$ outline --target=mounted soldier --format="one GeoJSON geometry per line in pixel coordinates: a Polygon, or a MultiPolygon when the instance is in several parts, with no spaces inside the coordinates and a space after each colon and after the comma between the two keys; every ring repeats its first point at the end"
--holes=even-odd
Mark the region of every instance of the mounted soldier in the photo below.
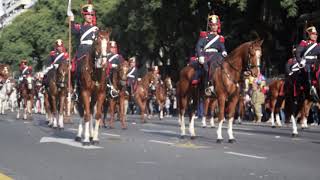
{"type": "Polygon", "coordinates": [[[318,57],[320,54],[320,45],[317,41],[317,32],[316,27],[312,26],[308,28],[307,27],[306,31],[308,35],[308,40],[302,40],[297,48],[296,53],[296,58],[299,63],[300,67],[304,67],[305,71],[305,75],[306,75],[308,80],[306,84],[306,87],[309,91],[311,96],[315,99],[319,99],[318,95],[316,91],[315,84],[317,83],[316,74],[319,65],[318,61],[318,57]]]}
{"type": "Polygon", "coordinates": [[[134,87],[136,83],[138,73],[136,65],[136,57],[131,57],[129,60],[129,64],[130,68],[127,75],[128,79],[128,85],[127,90],[129,95],[133,95],[133,91],[135,87],[134,87]]]}
{"type": "Polygon", "coordinates": [[[26,75],[31,75],[32,73],[32,66],[28,66],[28,61],[25,59],[24,59],[20,61],[19,65],[20,75],[18,80],[18,84],[19,84],[28,76],[26,75]]]}
{"type": "Polygon", "coordinates": [[[212,75],[214,70],[214,69],[222,63],[223,58],[227,56],[227,53],[224,44],[225,40],[223,36],[218,34],[221,32],[221,25],[219,16],[215,15],[211,15],[209,16],[208,17],[208,26],[210,27],[210,31],[206,32],[200,32],[200,37],[197,43],[196,47],[196,51],[198,58],[198,63],[203,64],[204,70],[204,84],[206,89],[207,95],[211,95],[214,94],[214,88],[213,83],[208,80],[211,73],[212,75]]]}
{"type": "MultiPolygon", "coordinates": [[[[72,71],[74,74],[74,78],[73,85],[77,87],[79,87],[80,83],[78,80],[79,78],[80,71],[81,65],[80,61],[85,57],[85,54],[89,52],[97,36],[97,33],[99,29],[96,25],[96,14],[93,8],[94,8],[92,4],[87,4],[82,6],[81,14],[82,14],[85,21],[83,24],[80,24],[74,23],[74,17],[73,15],[69,16],[71,23],[71,25],[72,33],[77,35],[80,39],[80,43],[78,47],[76,52],[75,57],[72,61],[72,71]]],[[[78,92],[78,88],[74,89],[78,92]]]]}
{"type": "Polygon", "coordinates": [[[62,40],[61,39],[57,39],[55,42],[55,46],[53,51],[51,51],[49,57],[47,61],[47,67],[43,72],[44,77],[43,79],[44,85],[48,85],[47,78],[46,74],[52,69],[57,69],[60,63],[68,60],[69,59],[69,55],[66,51],[66,48],[65,48],[62,40]]]}
{"type": "Polygon", "coordinates": [[[109,65],[107,73],[107,77],[109,77],[109,82],[112,77],[112,74],[118,67],[124,60],[124,58],[119,54],[118,50],[118,46],[116,42],[117,41],[110,41],[110,53],[107,54],[107,57],[109,65]]]}

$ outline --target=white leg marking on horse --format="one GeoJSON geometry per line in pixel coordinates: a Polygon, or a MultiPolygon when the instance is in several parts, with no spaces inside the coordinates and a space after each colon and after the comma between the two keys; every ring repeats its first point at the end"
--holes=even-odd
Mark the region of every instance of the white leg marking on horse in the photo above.
{"type": "Polygon", "coordinates": [[[228,122],[228,130],[227,130],[229,137],[229,139],[234,139],[232,125],[233,127],[233,117],[229,119],[228,122]]]}
{"type": "Polygon", "coordinates": [[[196,136],[195,132],[194,123],[195,115],[193,114],[191,118],[191,120],[189,124],[189,132],[192,137],[196,136]]]}
{"type": "Polygon", "coordinates": [[[90,132],[90,125],[89,121],[84,123],[86,124],[85,125],[84,138],[83,142],[89,142],[90,140],[89,141],[90,134],[89,130],[90,132]]]}
{"type": "Polygon", "coordinates": [[[53,127],[56,128],[57,128],[58,125],[56,115],[53,115],[53,127]]]}
{"type": "Polygon", "coordinates": [[[100,119],[95,121],[95,126],[93,140],[98,141],[99,139],[98,140],[99,131],[100,119]]]}
{"type": "Polygon", "coordinates": [[[211,117],[210,120],[210,125],[212,128],[215,127],[214,117],[211,117]]]}
{"type": "Polygon", "coordinates": [[[274,115],[274,113],[272,111],[270,118],[272,127],[273,126],[275,126],[274,115]]]}
{"type": "Polygon", "coordinates": [[[173,145],[174,145],[174,143],[162,141],[154,140],[149,140],[149,142],[151,142],[160,144],[173,145]]]}
{"type": "Polygon", "coordinates": [[[223,139],[222,136],[222,126],[224,119],[220,121],[219,122],[217,132],[217,139],[223,139]]]}
{"type": "Polygon", "coordinates": [[[61,128],[64,128],[63,115],[64,114],[60,114],[59,117],[59,121],[58,119],[59,123],[59,127],[61,128]]]}
{"type": "Polygon", "coordinates": [[[184,114],[183,114],[179,117],[181,118],[180,125],[181,132],[181,136],[185,136],[186,135],[185,128],[186,130],[185,125],[184,114]]]}
{"type": "Polygon", "coordinates": [[[206,117],[204,115],[202,118],[202,127],[206,127],[207,126],[206,123],[206,117]]]}
{"type": "Polygon", "coordinates": [[[296,120],[292,114],[291,117],[293,131],[293,134],[298,134],[296,120]]]}
{"type": "Polygon", "coordinates": [[[23,119],[26,120],[27,118],[27,106],[24,110],[24,114],[23,119]]]}
{"type": "Polygon", "coordinates": [[[178,121],[180,127],[181,125],[181,115],[179,113],[178,117],[178,121]]]}
{"type": "Polygon", "coordinates": [[[78,131],[77,137],[81,137],[80,138],[82,137],[83,125],[83,119],[82,118],[79,120],[78,131]]]}
{"type": "Polygon", "coordinates": [[[278,112],[276,115],[276,121],[277,125],[281,127],[282,125],[281,121],[280,120],[280,116],[278,112]]]}
{"type": "Polygon", "coordinates": [[[305,128],[308,128],[307,119],[305,116],[303,119],[303,123],[305,128]]]}
{"type": "Polygon", "coordinates": [[[163,119],[163,110],[161,110],[160,113],[160,119],[163,119]]]}
{"type": "Polygon", "coordinates": [[[91,118],[89,122],[89,131],[90,135],[88,136],[93,137],[94,133],[93,120],[93,116],[91,116],[91,118]]]}

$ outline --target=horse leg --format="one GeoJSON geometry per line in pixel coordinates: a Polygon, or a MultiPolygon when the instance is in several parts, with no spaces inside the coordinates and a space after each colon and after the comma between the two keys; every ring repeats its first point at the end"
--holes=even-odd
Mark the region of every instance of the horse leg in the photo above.
{"type": "Polygon", "coordinates": [[[90,107],[90,101],[91,93],[90,93],[86,91],[82,91],[81,95],[82,95],[83,102],[84,108],[84,122],[85,126],[84,137],[83,144],[84,146],[89,145],[90,145],[90,122],[91,118],[90,107]]]}
{"type": "Polygon", "coordinates": [[[179,102],[180,106],[179,107],[179,118],[180,126],[181,134],[181,138],[184,138],[186,134],[185,129],[186,129],[185,124],[185,118],[184,120],[185,111],[187,104],[187,97],[179,97],[182,99],[178,100],[181,102],[179,102]]]}
{"type": "Polygon", "coordinates": [[[65,97],[61,92],[59,102],[59,108],[58,115],[59,113],[58,122],[58,128],[61,130],[65,129],[64,128],[64,111],[65,101],[65,97]]]}
{"type": "MultiPolygon", "coordinates": [[[[194,125],[195,116],[195,112],[198,106],[198,100],[194,100],[192,106],[192,111],[190,116],[189,131],[191,138],[192,139],[194,139],[196,137],[194,125]]],[[[196,97],[198,96],[193,96],[196,97]]]]}
{"type": "Polygon", "coordinates": [[[228,142],[231,143],[235,142],[235,139],[233,133],[233,123],[235,111],[235,108],[237,104],[238,100],[238,95],[234,95],[229,103],[228,110],[229,110],[228,115],[229,120],[228,121],[228,130],[227,130],[229,138],[228,142]]]}
{"type": "Polygon", "coordinates": [[[163,114],[164,102],[159,102],[160,114],[160,120],[163,120],[164,115],[163,114]]]}
{"type": "Polygon", "coordinates": [[[210,103],[212,103],[210,107],[211,112],[210,125],[211,128],[215,128],[214,116],[215,112],[214,114],[215,109],[217,106],[217,100],[212,100],[212,102],[210,103]]]}
{"type": "Polygon", "coordinates": [[[123,112],[124,118],[123,116],[125,123],[127,120],[127,112],[129,103],[127,99],[124,99],[124,114],[123,112]]]}
{"type": "Polygon", "coordinates": [[[217,136],[217,143],[221,143],[223,141],[222,132],[222,125],[224,120],[225,106],[225,100],[226,98],[222,95],[221,95],[218,100],[219,108],[218,122],[219,124],[218,123],[217,136]]]}
{"type": "Polygon", "coordinates": [[[127,127],[124,116],[125,116],[125,97],[121,95],[120,94],[119,101],[119,113],[121,125],[122,129],[127,129],[127,127]]]}
{"type": "Polygon", "coordinates": [[[114,116],[115,112],[116,100],[114,99],[110,99],[109,105],[109,109],[110,119],[108,124],[109,128],[113,129],[114,127],[114,118],[115,114],[114,116]]]}
{"type": "Polygon", "coordinates": [[[32,120],[32,111],[34,102],[34,98],[33,95],[31,95],[30,100],[30,106],[29,104],[28,108],[29,106],[28,111],[29,116],[32,120]]]}
{"type": "Polygon", "coordinates": [[[291,114],[292,128],[293,129],[292,136],[294,137],[298,135],[297,126],[296,118],[292,115],[291,114]]]}
{"type": "Polygon", "coordinates": [[[20,104],[21,100],[19,98],[17,101],[17,114],[16,119],[20,119],[20,104]]]}
{"type": "Polygon", "coordinates": [[[206,128],[207,124],[206,126],[206,119],[208,115],[208,113],[210,101],[208,97],[207,96],[204,100],[204,113],[202,119],[202,127],[205,128],[206,128]]]}
{"type": "Polygon", "coordinates": [[[27,104],[28,102],[27,97],[24,97],[24,103],[23,108],[24,106],[24,112],[23,119],[26,120],[27,118],[27,104]]]}

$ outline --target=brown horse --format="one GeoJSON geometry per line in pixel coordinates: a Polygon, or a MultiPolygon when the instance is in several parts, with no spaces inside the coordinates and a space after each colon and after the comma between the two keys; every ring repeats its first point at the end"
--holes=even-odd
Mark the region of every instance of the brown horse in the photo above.
{"type": "Polygon", "coordinates": [[[266,103],[265,103],[270,111],[270,116],[269,120],[271,123],[273,128],[276,127],[274,117],[275,115],[277,124],[280,128],[282,125],[280,119],[280,111],[281,105],[284,100],[284,92],[285,92],[283,88],[284,88],[285,80],[281,79],[275,79],[269,85],[268,84],[269,88],[268,94],[266,99],[266,103]]]}
{"type": "Polygon", "coordinates": [[[155,92],[156,97],[156,101],[159,106],[160,112],[160,120],[164,119],[163,118],[163,110],[168,93],[172,90],[173,87],[171,78],[168,75],[164,80],[163,82],[161,79],[161,82],[157,84],[157,86],[155,92]]]}
{"type": "Polygon", "coordinates": [[[203,104],[204,104],[204,108],[203,109],[204,113],[202,119],[202,126],[203,128],[207,127],[207,120],[210,119],[210,127],[213,128],[215,127],[214,120],[215,109],[217,108],[218,102],[216,98],[209,96],[205,96],[203,104]]]}
{"type": "Polygon", "coordinates": [[[20,95],[19,96],[17,100],[18,105],[17,118],[18,120],[20,117],[20,107],[23,100],[24,113],[23,118],[25,121],[27,118],[27,112],[31,118],[31,116],[34,102],[34,97],[35,93],[34,86],[35,86],[34,81],[32,75],[27,75],[27,77],[23,79],[19,86],[18,91],[20,95]]]}
{"type": "Polygon", "coordinates": [[[212,75],[212,79],[215,85],[216,92],[218,101],[219,110],[218,121],[219,123],[217,131],[217,143],[221,143],[223,139],[222,136],[222,125],[225,118],[225,108],[227,104],[227,113],[228,123],[228,128],[229,142],[232,143],[236,141],[233,135],[233,131],[232,127],[234,118],[235,108],[239,98],[240,92],[239,83],[243,75],[250,75],[256,78],[259,72],[260,60],[262,53],[261,44],[262,46],[263,41],[259,40],[244,43],[237,48],[228,55],[220,67],[218,67],[212,75]]]}
{"type": "Polygon", "coordinates": [[[126,90],[127,74],[129,70],[129,65],[127,61],[125,61],[120,64],[119,68],[114,71],[113,73],[112,80],[112,91],[116,91],[117,96],[116,97],[112,97],[109,101],[109,112],[110,116],[109,125],[110,128],[114,128],[114,116],[117,103],[119,106],[119,112],[118,112],[120,119],[122,129],[126,129],[127,127],[125,116],[126,116],[125,111],[126,106],[125,105],[125,101],[128,100],[128,96],[125,92],[126,90]]]}
{"type": "Polygon", "coordinates": [[[106,96],[106,69],[108,65],[107,55],[110,51],[110,39],[111,29],[104,31],[99,31],[97,38],[92,46],[91,50],[80,60],[79,59],[78,65],[80,69],[79,80],[80,96],[78,104],[78,109],[80,116],[84,119],[79,121],[78,133],[75,140],[79,142],[82,140],[82,133],[83,129],[82,125],[82,121],[84,121],[85,128],[84,129],[84,134],[83,145],[90,145],[90,141],[92,137],[92,144],[99,144],[98,134],[99,132],[99,126],[102,116],[102,106],[105,100],[106,96]],[[95,110],[95,126],[93,131],[93,118],[94,108],[95,110]]]}
{"type": "Polygon", "coordinates": [[[48,87],[46,87],[45,100],[45,107],[47,115],[48,121],[48,127],[59,128],[61,131],[64,127],[63,118],[64,113],[65,101],[67,93],[67,78],[69,63],[66,61],[59,63],[58,69],[52,68],[47,74],[48,87]],[[57,107],[58,109],[58,114],[57,111],[57,107]],[[57,118],[57,114],[58,116],[58,121],[57,118]]]}
{"type": "Polygon", "coordinates": [[[158,75],[153,72],[148,72],[141,80],[141,81],[137,83],[137,86],[135,90],[134,95],[135,102],[136,102],[140,109],[141,119],[141,123],[145,123],[146,122],[144,118],[145,118],[144,116],[146,112],[146,104],[148,99],[149,87],[151,85],[156,87],[158,80],[158,75]]]}

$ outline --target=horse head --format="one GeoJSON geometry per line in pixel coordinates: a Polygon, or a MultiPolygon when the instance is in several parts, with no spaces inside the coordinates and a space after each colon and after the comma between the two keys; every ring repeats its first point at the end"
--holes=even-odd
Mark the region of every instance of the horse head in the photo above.
{"type": "Polygon", "coordinates": [[[263,42],[263,40],[254,40],[256,41],[249,42],[249,46],[247,56],[247,61],[245,61],[244,70],[244,75],[250,75],[254,77],[257,77],[259,74],[259,68],[261,64],[262,49],[261,46],[263,42]]]}
{"type": "Polygon", "coordinates": [[[171,78],[168,76],[167,76],[164,81],[165,87],[169,90],[171,90],[173,87],[171,78]]]}
{"type": "Polygon", "coordinates": [[[10,67],[8,65],[4,64],[0,64],[0,76],[1,76],[5,79],[9,77],[10,73],[10,67]]]}
{"type": "Polygon", "coordinates": [[[106,66],[107,62],[108,62],[107,59],[108,53],[110,53],[110,39],[111,29],[106,29],[108,30],[102,30],[98,32],[98,35],[95,41],[95,53],[97,61],[96,64],[97,67],[102,67],[106,66]]]}
{"type": "Polygon", "coordinates": [[[125,61],[121,63],[118,70],[118,75],[120,82],[123,82],[125,84],[127,80],[127,76],[129,69],[129,65],[127,61],[125,61]]]}
{"type": "Polygon", "coordinates": [[[29,90],[32,90],[33,86],[33,77],[30,75],[29,75],[26,77],[27,87],[29,90]]]}
{"type": "Polygon", "coordinates": [[[60,64],[57,70],[57,86],[61,88],[63,88],[67,86],[67,77],[69,66],[68,62],[65,61],[61,63],[60,64]]]}

